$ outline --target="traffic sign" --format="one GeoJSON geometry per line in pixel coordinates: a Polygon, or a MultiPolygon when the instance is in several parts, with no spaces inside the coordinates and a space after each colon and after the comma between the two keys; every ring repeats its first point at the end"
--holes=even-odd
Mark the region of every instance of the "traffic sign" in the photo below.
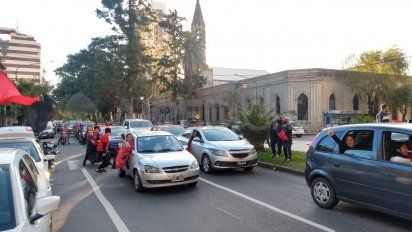
{"type": "Polygon", "coordinates": [[[200,120],[201,116],[198,114],[196,114],[195,117],[196,120],[200,120]]]}

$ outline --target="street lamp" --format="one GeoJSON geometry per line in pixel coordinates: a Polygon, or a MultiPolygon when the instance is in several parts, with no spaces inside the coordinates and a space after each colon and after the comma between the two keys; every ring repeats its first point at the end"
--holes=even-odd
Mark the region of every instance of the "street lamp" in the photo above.
{"type": "MultiPolygon", "coordinates": [[[[254,81],[255,85],[255,96],[256,106],[258,103],[258,85],[257,81],[252,80],[253,83],[254,81]]],[[[234,74],[234,76],[238,76],[249,80],[249,77],[244,76],[239,74],[234,74]]]]}
{"type": "Polygon", "coordinates": [[[143,106],[145,97],[143,96],[141,96],[139,97],[142,102],[141,113],[142,111],[142,119],[143,117],[143,106]]]}

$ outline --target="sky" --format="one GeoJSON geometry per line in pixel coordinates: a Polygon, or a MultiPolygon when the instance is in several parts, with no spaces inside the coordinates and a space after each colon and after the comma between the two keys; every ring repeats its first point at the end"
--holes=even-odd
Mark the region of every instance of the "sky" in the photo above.
{"type": "MultiPolygon", "coordinates": [[[[270,72],[276,72],[290,69],[311,68],[342,68],[342,61],[351,54],[358,54],[364,51],[379,49],[383,50],[395,46],[403,50],[408,56],[412,56],[412,17],[410,13],[412,1],[404,0],[339,0],[200,0],[206,25],[207,43],[207,62],[209,66],[266,70],[270,72]]],[[[58,78],[53,71],[65,63],[67,55],[75,53],[84,48],[91,42],[91,38],[111,34],[110,25],[95,16],[95,9],[101,7],[100,0],[0,0],[1,11],[0,16],[0,27],[15,28],[18,21],[18,28],[21,33],[33,35],[42,46],[42,65],[46,70],[46,79],[57,84],[58,78]]],[[[164,2],[168,9],[176,9],[180,15],[186,18],[185,26],[188,30],[193,14],[196,0],[157,0],[164,2]]]]}

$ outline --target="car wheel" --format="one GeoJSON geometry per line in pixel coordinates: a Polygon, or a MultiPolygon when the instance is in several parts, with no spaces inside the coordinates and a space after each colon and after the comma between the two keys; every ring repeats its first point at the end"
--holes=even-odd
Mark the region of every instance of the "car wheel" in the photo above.
{"type": "Polygon", "coordinates": [[[248,172],[253,171],[254,167],[255,166],[248,166],[250,167],[246,167],[245,166],[244,171],[248,172]]]}
{"type": "Polygon", "coordinates": [[[212,167],[210,159],[207,155],[205,155],[203,156],[201,162],[202,160],[201,167],[203,172],[207,174],[213,173],[212,172],[212,167]]]}
{"type": "Polygon", "coordinates": [[[332,186],[328,180],[322,177],[321,177],[314,179],[311,184],[311,194],[314,201],[319,207],[327,209],[331,209],[337,205],[338,203],[335,192],[332,186]]]}
{"type": "Polygon", "coordinates": [[[119,167],[118,172],[119,177],[125,177],[126,173],[121,167],[120,169],[119,167]]]}
{"type": "Polygon", "coordinates": [[[192,182],[194,183],[189,183],[188,186],[192,188],[195,187],[196,187],[196,186],[198,182],[192,182]]]}
{"type": "Polygon", "coordinates": [[[140,192],[144,191],[143,190],[143,188],[141,180],[137,170],[135,170],[133,176],[134,183],[134,187],[135,191],[140,192]]]}

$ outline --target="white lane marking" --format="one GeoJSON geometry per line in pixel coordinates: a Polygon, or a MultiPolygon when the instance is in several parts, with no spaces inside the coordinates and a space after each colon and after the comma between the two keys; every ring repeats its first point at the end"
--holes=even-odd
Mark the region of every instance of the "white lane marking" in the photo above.
{"type": "Polygon", "coordinates": [[[129,232],[129,231],[126,225],[120,217],[113,207],[109,202],[105,196],[104,196],[99,187],[95,182],[86,169],[82,168],[81,169],[82,171],[87,180],[92,187],[93,190],[99,200],[105,209],[115,226],[118,231],[123,232],[129,232]]]}
{"type": "Polygon", "coordinates": [[[267,208],[276,212],[292,218],[312,226],[322,230],[325,231],[332,232],[336,231],[332,229],[314,222],[294,214],[288,212],[268,204],[253,198],[241,193],[236,191],[220,185],[200,177],[199,180],[200,180],[215,187],[222,189],[240,197],[250,201],[267,208]]]}
{"type": "Polygon", "coordinates": [[[67,163],[70,171],[77,170],[80,168],[78,164],[78,160],[68,160],[67,163]]]}
{"type": "Polygon", "coordinates": [[[73,155],[65,158],[61,160],[54,163],[55,166],[57,166],[62,163],[68,160],[74,159],[81,156],[84,156],[84,154],[75,154],[77,155],[73,155]]]}

